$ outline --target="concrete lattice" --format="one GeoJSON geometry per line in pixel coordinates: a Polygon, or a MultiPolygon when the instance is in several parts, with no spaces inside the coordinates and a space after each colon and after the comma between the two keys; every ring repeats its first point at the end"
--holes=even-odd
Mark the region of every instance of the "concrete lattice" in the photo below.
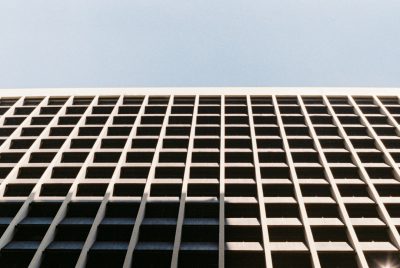
{"type": "Polygon", "coordinates": [[[191,89],[152,90],[148,94],[145,89],[71,91],[65,90],[31,91],[30,96],[9,91],[0,99],[0,233],[0,267],[258,267],[400,267],[400,126],[400,102],[395,90],[381,89],[334,90],[322,89],[244,89],[233,90],[191,89]]]}

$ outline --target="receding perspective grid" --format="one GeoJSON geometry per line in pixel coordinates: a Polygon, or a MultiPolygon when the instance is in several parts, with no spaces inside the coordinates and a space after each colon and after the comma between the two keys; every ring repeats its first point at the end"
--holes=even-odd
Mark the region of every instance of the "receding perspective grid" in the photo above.
{"type": "Polygon", "coordinates": [[[130,88],[126,89],[36,90],[7,90],[0,99],[0,267],[200,267],[349,268],[355,267],[400,268],[400,102],[396,89],[299,89],[277,88],[209,89],[201,88],[150,90],[130,88]]]}

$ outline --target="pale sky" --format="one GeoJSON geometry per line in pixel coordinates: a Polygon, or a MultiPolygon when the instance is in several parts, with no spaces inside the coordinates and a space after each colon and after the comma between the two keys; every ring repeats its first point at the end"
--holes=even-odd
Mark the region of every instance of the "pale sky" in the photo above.
{"type": "Polygon", "coordinates": [[[396,0],[233,0],[76,0],[38,0],[32,1],[0,0],[0,88],[37,87],[201,86],[400,86],[400,1],[396,0]]]}

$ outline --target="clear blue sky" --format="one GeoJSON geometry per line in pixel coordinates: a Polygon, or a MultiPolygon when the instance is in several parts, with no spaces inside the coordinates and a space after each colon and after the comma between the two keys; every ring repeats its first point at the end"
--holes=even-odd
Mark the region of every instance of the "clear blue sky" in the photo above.
{"type": "Polygon", "coordinates": [[[237,0],[74,0],[37,0],[33,1],[1,0],[0,5],[0,88],[31,87],[182,86],[400,86],[400,0],[237,0]]]}

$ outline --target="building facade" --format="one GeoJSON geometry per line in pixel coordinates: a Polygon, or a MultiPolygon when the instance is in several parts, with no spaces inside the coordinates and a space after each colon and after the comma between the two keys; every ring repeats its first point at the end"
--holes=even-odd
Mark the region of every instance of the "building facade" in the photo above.
{"type": "Polygon", "coordinates": [[[74,89],[6,90],[0,100],[0,267],[214,267],[335,268],[368,267],[387,268],[400,267],[400,103],[397,89],[271,88],[225,88],[151,89],[131,88],[127,89],[74,89]]]}

